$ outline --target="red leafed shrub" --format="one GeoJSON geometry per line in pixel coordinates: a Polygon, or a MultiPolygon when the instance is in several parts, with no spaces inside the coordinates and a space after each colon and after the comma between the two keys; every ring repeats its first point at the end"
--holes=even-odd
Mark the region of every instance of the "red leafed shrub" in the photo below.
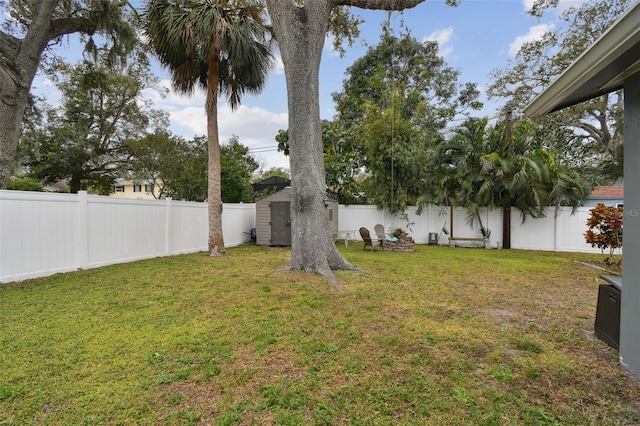
{"type": "Polygon", "coordinates": [[[590,209],[591,215],[587,221],[589,228],[584,234],[586,242],[593,247],[597,247],[601,249],[603,253],[605,249],[609,248],[609,255],[612,256],[616,248],[622,248],[623,210],[622,206],[617,207],[607,206],[599,202],[593,209],[590,209]]]}

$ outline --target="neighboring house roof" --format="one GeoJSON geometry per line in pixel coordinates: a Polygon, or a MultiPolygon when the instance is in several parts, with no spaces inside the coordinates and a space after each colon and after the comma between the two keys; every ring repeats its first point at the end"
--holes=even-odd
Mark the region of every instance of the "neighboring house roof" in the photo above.
{"type": "Polygon", "coordinates": [[[622,88],[626,78],[640,71],[640,2],[638,2],[624,15],[615,23],[588,49],[547,88],[526,107],[524,113],[530,117],[540,116],[622,88]]]}
{"type": "Polygon", "coordinates": [[[291,183],[290,179],[285,178],[280,176],[275,175],[267,178],[257,183],[266,184],[267,184],[291,183]]]}
{"type": "Polygon", "coordinates": [[[624,187],[622,186],[598,186],[593,189],[589,197],[591,199],[623,199],[624,187]]]}

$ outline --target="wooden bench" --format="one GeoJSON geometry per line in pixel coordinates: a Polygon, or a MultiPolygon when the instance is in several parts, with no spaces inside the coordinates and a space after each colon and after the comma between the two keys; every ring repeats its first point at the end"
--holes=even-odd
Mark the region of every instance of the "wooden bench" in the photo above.
{"type": "Polygon", "coordinates": [[[468,238],[454,237],[450,237],[449,239],[449,243],[450,247],[456,247],[458,241],[463,242],[469,242],[473,243],[477,242],[481,247],[484,246],[484,239],[482,238],[468,238]]]}

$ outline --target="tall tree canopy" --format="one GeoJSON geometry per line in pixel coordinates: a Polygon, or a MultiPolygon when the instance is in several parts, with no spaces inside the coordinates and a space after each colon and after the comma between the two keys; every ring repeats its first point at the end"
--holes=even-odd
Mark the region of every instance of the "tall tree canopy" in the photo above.
{"type": "Polygon", "coordinates": [[[222,209],[220,155],[217,110],[219,93],[227,97],[232,108],[239,106],[241,95],[246,92],[259,93],[266,82],[267,75],[273,64],[271,49],[271,30],[265,23],[265,10],[261,3],[250,0],[222,0],[210,1],[186,0],[179,2],[167,0],[149,0],[144,13],[145,28],[149,43],[163,65],[171,71],[174,89],[190,94],[198,86],[206,90],[208,153],[209,252],[212,256],[221,254],[225,252],[222,230],[222,209]]]}
{"type": "Polygon", "coordinates": [[[141,139],[135,140],[129,144],[130,156],[128,163],[129,168],[128,172],[131,179],[151,184],[158,190],[153,193],[154,198],[161,199],[168,197],[179,200],[204,202],[207,197],[207,166],[208,158],[206,137],[196,136],[191,140],[176,136],[164,130],[157,130],[141,139]]]}
{"type": "Polygon", "coordinates": [[[398,37],[394,36],[391,29],[385,26],[380,43],[372,47],[347,70],[342,92],[333,94],[337,112],[336,120],[345,128],[346,139],[361,156],[361,164],[366,167],[365,192],[380,207],[387,207],[392,213],[403,211],[409,205],[415,205],[416,200],[423,192],[430,172],[427,155],[434,143],[440,139],[440,133],[454,118],[466,116],[469,112],[482,106],[477,100],[479,91],[474,83],[458,84],[457,80],[459,72],[446,65],[444,59],[438,55],[438,44],[430,41],[420,42],[407,32],[398,37]]]}
{"type": "MultiPolygon", "coordinates": [[[[488,90],[489,96],[506,99],[505,111],[510,110],[518,113],[552,82],[598,38],[631,4],[631,0],[591,0],[565,10],[561,15],[564,24],[545,34],[542,39],[524,44],[515,57],[505,68],[495,70],[492,74],[493,82],[488,90]]],[[[541,118],[539,124],[546,129],[548,143],[553,143],[553,148],[562,153],[567,161],[596,183],[614,181],[622,176],[623,153],[622,122],[623,111],[621,92],[605,95],[541,118]]],[[[557,5],[557,0],[537,0],[530,13],[540,16],[546,9],[557,5]]]]}
{"type": "Polygon", "coordinates": [[[258,163],[249,152],[249,148],[240,143],[239,137],[234,135],[229,141],[221,146],[221,168],[222,190],[222,201],[228,203],[253,202],[254,196],[251,184],[251,176],[259,167],[258,163]]]}
{"type": "MultiPolygon", "coordinates": [[[[342,204],[355,204],[365,201],[361,190],[360,179],[363,156],[358,151],[353,137],[349,134],[349,130],[339,121],[322,120],[322,135],[325,166],[325,177],[328,192],[342,204]]],[[[280,130],[275,138],[278,143],[278,150],[284,152],[285,156],[289,154],[288,130],[280,130]]]]}
{"type": "MultiPolygon", "coordinates": [[[[132,177],[142,182],[148,182],[159,188],[159,192],[154,194],[155,198],[171,197],[177,200],[197,201],[201,202],[207,199],[208,140],[203,136],[196,136],[190,140],[175,136],[165,131],[157,131],[129,145],[133,156],[130,161],[132,177]]],[[[247,147],[241,144],[237,136],[233,136],[228,142],[221,145],[221,187],[222,199],[224,203],[253,202],[253,192],[251,184],[252,173],[260,166],[251,155],[247,147]]]]}
{"type": "Polygon", "coordinates": [[[547,148],[543,132],[529,121],[520,121],[512,126],[509,118],[506,122],[491,126],[486,119],[471,118],[456,129],[452,136],[441,142],[433,153],[431,164],[433,181],[422,201],[423,205],[432,203],[453,206],[465,206],[472,220],[477,219],[479,227],[483,227],[479,213],[481,207],[503,209],[503,248],[510,248],[510,208],[515,207],[521,211],[523,220],[526,216],[539,217],[544,216],[544,208],[551,205],[569,205],[577,208],[588,194],[588,187],[578,173],[569,166],[554,151],[547,148]]]}
{"type": "Polygon", "coordinates": [[[462,85],[458,83],[459,71],[448,66],[443,58],[439,56],[438,43],[434,41],[419,41],[408,32],[404,32],[398,36],[393,34],[394,30],[385,23],[379,44],[369,48],[365,55],[355,61],[346,71],[347,78],[343,83],[343,91],[332,94],[339,118],[357,128],[367,116],[369,107],[374,107],[381,111],[389,107],[395,108],[402,117],[409,119],[414,126],[434,131],[442,130],[455,117],[471,110],[481,108],[482,104],[477,101],[479,91],[476,84],[468,83],[462,85]]]}
{"type": "Polygon", "coordinates": [[[127,52],[136,44],[135,29],[136,16],[126,1],[88,0],[63,1],[59,0],[36,1],[18,0],[6,0],[0,6],[0,12],[5,14],[5,21],[0,34],[0,189],[6,188],[8,180],[14,170],[17,149],[23,117],[28,104],[31,86],[40,65],[50,64],[47,60],[54,51],[53,47],[61,41],[64,36],[74,33],[83,33],[89,49],[94,49],[98,46],[91,36],[98,33],[108,36],[104,41],[108,45],[109,57],[113,59],[122,54],[127,52]]]}
{"type": "Polygon", "coordinates": [[[158,127],[166,122],[166,117],[151,107],[150,102],[142,97],[142,91],[152,85],[155,78],[149,74],[145,63],[136,62],[123,67],[85,60],[77,65],[63,68],[61,80],[58,86],[62,95],[61,106],[50,107],[47,122],[38,131],[25,133],[24,138],[31,151],[28,163],[31,174],[47,183],[54,183],[65,180],[69,182],[71,192],[76,194],[79,190],[91,188],[103,194],[108,194],[112,191],[115,180],[123,173],[128,157],[128,144],[132,141],[143,137],[149,127],[158,127]]]}
{"type": "Polygon", "coordinates": [[[272,167],[268,169],[263,169],[261,165],[261,168],[256,171],[252,179],[252,183],[259,182],[272,176],[277,176],[285,178],[290,180],[290,174],[288,168],[278,167],[272,167]]]}
{"type": "MultiPolygon", "coordinates": [[[[292,214],[292,254],[288,269],[303,270],[324,275],[335,285],[336,281],[331,269],[350,269],[354,268],[338,252],[329,235],[328,223],[324,202],[326,187],[321,124],[319,109],[319,70],[322,51],[333,10],[342,6],[351,6],[374,10],[402,10],[416,6],[424,0],[266,0],[269,12],[284,64],[289,108],[289,139],[292,180],[291,208],[292,214]]],[[[447,4],[456,4],[457,0],[447,0],[447,4]]]]}

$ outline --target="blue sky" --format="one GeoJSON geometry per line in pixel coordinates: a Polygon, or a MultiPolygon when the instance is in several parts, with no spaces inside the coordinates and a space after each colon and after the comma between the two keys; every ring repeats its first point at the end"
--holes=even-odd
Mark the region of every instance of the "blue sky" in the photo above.
{"type": "MultiPolygon", "coordinates": [[[[391,16],[392,27],[399,33],[401,20],[410,29],[413,36],[419,40],[438,40],[441,53],[448,65],[460,71],[459,83],[472,82],[479,83],[485,108],[476,115],[494,116],[500,101],[488,102],[483,92],[490,82],[489,74],[493,69],[505,67],[523,42],[540,37],[544,32],[558,25],[558,11],[550,11],[539,20],[526,13],[534,0],[462,0],[458,8],[447,7],[444,0],[427,0],[415,8],[391,16]]],[[[265,169],[289,166],[287,157],[275,151],[277,130],[288,128],[287,99],[284,72],[280,61],[271,74],[266,88],[260,95],[243,97],[241,106],[232,113],[224,100],[219,103],[220,140],[223,144],[233,135],[237,135],[241,143],[249,147],[252,153],[265,169]]],[[[361,27],[361,38],[342,58],[332,50],[330,41],[326,41],[320,71],[320,101],[321,119],[331,119],[335,114],[331,93],[341,90],[346,68],[367,51],[362,42],[373,45],[378,43],[381,32],[381,23],[387,19],[387,13],[380,11],[366,11],[354,8],[353,12],[365,20],[361,27]]],[[[156,107],[170,113],[172,133],[189,138],[206,133],[203,92],[191,96],[173,93],[163,99],[150,91],[146,94],[154,100],[156,107]]],[[[154,69],[166,87],[170,87],[168,72],[156,65],[154,69]]],[[[560,0],[560,8],[580,5],[585,0],[560,0]]],[[[47,82],[37,78],[35,84],[43,89],[47,82]]]]}

